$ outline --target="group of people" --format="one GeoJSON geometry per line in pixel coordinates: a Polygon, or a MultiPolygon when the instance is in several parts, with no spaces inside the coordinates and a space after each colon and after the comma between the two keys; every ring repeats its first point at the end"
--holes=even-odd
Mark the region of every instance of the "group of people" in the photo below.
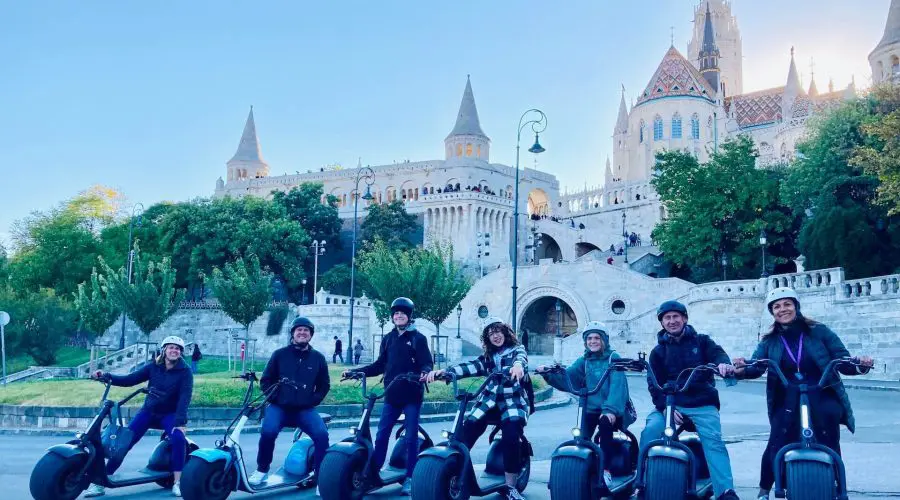
{"type": "MultiPolygon", "coordinates": [[[[510,326],[499,318],[488,318],[481,334],[482,354],[473,360],[435,371],[427,338],[415,328],[413,301],[400,297],[390,305],[393,328],[385,337],[373,363],[353,369],[370,377],[382,375],[385,388],[399,375],[419,374],[419,384],[401,379],[386,392],[374,445],[373,459],[377,468],[383,467],[393,427],[403,414],[407,435],[416,435],[424,396],[424,383],[430,383],[450,372],[461,378],[502,372],[508,376],[492,378],[477,398],[462,427],[464,443],[471,449],[492,421],[498,421],[502,431],[500,442],[507,487],[502,496],[512,500],[524,499],[515,486],[521,463],[521,442],[534,402],[529,396],[528,353],[510,326]]],[[[286,377],[293,385],[280,385],[265,413],[260,436],[256,470],[248,480],[253,484],[263,484],[268,478],[276,437],[285,426],[298,427],[311,438],[315,446],[314,469],[316,474],[330,442],[326,425],[316,409],[331,389],[326,357],[310,345],[316,329],[311,320],[300,316],[290,324],[290,344],[275,351],[267,363],[260,382],[264,391],[286,377]]],[[[185,430],[194,377],[183,359],[184,342],[179,337],[167,337],[162,343],[162,353],[155,361],[127,377],[96,372],[93,377],[109,379],[114,386],[130,386],[147,381],[158,397],[148,397],[129,425],[134,434],[132,447],[150,427],[161,428],[170,436],[175,496],[180,496],[179,481],[185,457],[185,430]]],[[[800,380],[818,380],[829,361],[850,356],[837,334],[822,324],[802,315],[797,294],[790,288],[776,288],[767,295],[767,307],[774,320],[769,332],[762,338],[752,357],[778,363],[782,371],[800,380]]],[[[688,324],[688,308],[676,301],[665,301],[656,310],[660,326],[656,343],[647,360],[660,385],[676,380],[683,370],[714,362],[722,377],[759,378],[766,370],[739,357],[732,360],[720,345],[688,324]]],[[[675,398],[674,420],[678,426],[690,418],[699,435],[717,499],[736,499],[730,461],[722,435],[719,411],[720,399],[711,374],[696,380],[675,398]]],[[[582,332],[585,353],[562,373],[541,365],[536,369],[552,387],[567,388],[566,377],[575,388],[594,388],[619,354],[611,347],[608,329],[600,322],[590,322],[582,332]]],[[[613,371],[601,390],[587,399],[588,428],[581,430],[587,437],[599,432],[601,447],[610,454],[614,431],[629,427],[637,418],[629,406],[629,387],[623,371],[613,371]]],[[[799,440],[799,426],[792,414],[795,404],[781,385],[770,377],[767,387],[767,404],[771,430],[767,446],[762,456],[758,500],[767,499],[774,481],[773,458],[782,445],[799,440]]],[[[845,389],[839,381],[817,394],[812,418],[817,441],[840,453],[839,425],[855,430],[852,410],[845,389]]],[[[665,396],[654,384],[648,384],[653,406],[640,437],[641,447],[661,437],[665,426],[665,396]]],[[[417,440],[407,440],[407,477],[400,491],[409,496],[418,453],[417,440]]],[[[875,364],[871,357],[859,357],[862,369],[841,369],[843,375],[864,374],[875,364]]],[[[86,496],[103,495],[103,488],[93,484],[86,496]]],[[[121,463],[108,462],[107,472],[112,474],[121,463]]]]}

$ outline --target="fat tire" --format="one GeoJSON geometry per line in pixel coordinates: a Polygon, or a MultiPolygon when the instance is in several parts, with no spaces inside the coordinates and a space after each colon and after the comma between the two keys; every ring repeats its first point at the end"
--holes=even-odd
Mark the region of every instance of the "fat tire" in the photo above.
{"type": "Polygon", "coordinates": [[[52,452],[48,452],[38,461],[31,473],[29,486],[32,497],[38,500],[75,500],[87,487],[89,483],[86,477],[77,483],[72,483],[70,476],[76,473],[84,466],[87,456],[82,454],[65,457],[52,452]]]}
{"type": "Polygon", "coordinates": [[[792,500],[833,500],[835,496],[835,480],[834,469],[832,465],[814,461],[799,460],[786,463],[786,477],[787,499],[792,500]]]}
{"type": "Polygon", "coordinates": [[[366,462],[360,453],[349,455],[339,452],[330,452],[325,455],[321,464],[318,484],[320,497],[325,500],[344,500],[361,498],[366,492],[354,486],[354,473],[361,474],[366,462]]]}
{"type": "Polygon", "coordinates": [[[225,461],[208,462],[202,459],[192,457],[187,462],[184,467],[180,484],[183,498],[187,500],[225,500],[232,492],[231,485],[235,480],[234,475],[225,469],[225,461]]]}
{"type": "Polygon", "coordinates": [[[468,500],[470,496],[468,491],[451,491],[451,483],[459,480],[460,474],[465,473],[460,468],[458,459],[454,457],[446,458],[431,456],[424,456],[417,459],[412,478],[412,495],[416,498],[420,498],[432,500],[468,500]]]}
{"type": "Polygon", "coordinates": [[[570,500],[587,500],[592,498],[592,485],[596,475],[588,461],[579,458],[567,456],[558,456],[551,460],[550,480],[549,485],[551,499],[570,500]]]}
{"type": "Polygon", "coordinates": [[[530,457],[526,457],[524,460],[524,464],[520,470],[516,483],[516,488],[521,494],[527,487],[528,483],[530,479],[530,474],[531,468],[530,457]]]}
{"type": "Polygon", "coordinates": [[[646,485],[643,496],[643,500],[683,500],[687,498],[687,463],[676,459],[662,456],[649,457],[646,463],[647,467],[645,478],[646,485]]]}

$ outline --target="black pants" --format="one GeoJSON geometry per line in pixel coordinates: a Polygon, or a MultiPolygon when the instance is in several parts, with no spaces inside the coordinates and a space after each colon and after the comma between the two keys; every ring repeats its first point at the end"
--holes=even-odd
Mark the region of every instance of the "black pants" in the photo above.
{"type": "MultiPolygon", "coordinates": [[[[762,456],[760,474],[760,489],[770,490],[774,483],[774,459],[780,449],[786,445],[801,441],[801,430],[798,404],[791,404],[776,409],[772,419],[772,426],[767,446],[762,456]]],[[[843,414],[843,408],[836,395],[827,393],[818,397],[811,395],[811,423],[817,443],[828,447],[840,455],[840,421],[843,414]]]]}
{"type": "Polygon", "coordinates": [[[588,412],[586,416],[587,423],[585,429],[583,429],[583,436],[587,439],[592,439],[595,431],[597,431],[599,435],[601,449],[604,455],[605,460],[609,460],[615,452],[615,448],[612,446],[613,442],[613,434],[617,427],[616,424],[612,424],[606,417],[602,417],[601,413],[588,412]]]}
{"type": "Polygon", "coordinates": [[[339,357],[342,364],[344,363],[343,354],[339,351],[335,351],[332,358],[332,363],[336,363],[336,361],[339,357]]]}
{"type": "Polygon", "coordinates": [[[361,356],[361,354],[355,354],[354,357],[354,363],[357,365],[359,365],[361,356]]]}
{"type": "MultiPolygon", "coordinates": [[[[519,419],[500,421],[501,433],[500,444],[503,454],[504,472],[518,474],[521,467],[521,452],[522,448],[521,441],[523,435],[525,422],[519,419]]],[[[487,429],[489,417],[493,417],[492,412],[476,421],[467,419],[463,426],[463,441],[470,450],[478,439],[487,429]]]]}

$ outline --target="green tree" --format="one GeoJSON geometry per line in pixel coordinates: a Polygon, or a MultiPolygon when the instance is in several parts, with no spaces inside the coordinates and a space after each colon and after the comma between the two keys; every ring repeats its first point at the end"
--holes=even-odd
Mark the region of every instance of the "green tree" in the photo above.
{"type": "Polygon", "coordinates": [[[878,196],[877,202],[888,210],[888,215],[893,216],[900,215],[900,85],[884,85],[874,89],[870,95],[870,99],[876,118],[862,125],[862,130],[867,140],[865,145],[858,147],[850,161],[851,165],[862,167],[865,172],[876,177],[881,182],[877,188],[878,196]]]}
{"type": "Polygon", "coordinates": [[[101,257],[100,262],[103,273],[100,278],[101,285],[118,309],[122,310],[138,327],[146,336],[154,331],[177,310],[185,295],[185,290],[175,288],[176,272],[172,267],[168,258],[164,258],[158,263],[150,261],[145,263],[137,244],[134,244],[133,282],[129,282],[128,271],[125,266],[115,272],[101,257]]]}
{"type": "MultiPolygon", "coordinates": [[[[340,295],[350,295],[350,281],[351,275],[349,264],[337,264],[321,275],[318,280],[318,286],[332,293],[340,295]]],[[[364,282],[364,277],[357,272],[355,285],[358,290],[368,290],[364,282]]]]}
{"type": "Polygon", "coordinates": [[[336,196],[326,195],[326,204],[321,203],[323,192],[323,185],[319,183],[303,183],[286,193],[281,191],[274,191],[272,201],[283,207],[290,218],[299,223],[314,240],[325,240],[328,247],[336,250],[341,248],[340,234],[342,226],[342,222],[338,214],[337,204],[338,200],[336,196]]]}
{"type": "Polygon", "coordinates": [[[422,302],[420,316],[434,324],[438,335],[440,334],[440,324],[444,322],[471,289],[472,282],[464,276],[461,268],[453,258],[453,246],[437,244],[424,250],[418,250],[419,276],[429,285],[424,288],[425,295],[422,302]]]}
{"type": "Polygon", "coordinates": [[[94,185],[69,200],[64,204],[64,209],[81,222],[85,228],[95,234],[99,234],[102,229],[114,223],[122,208],[125,198],[121,192],[112,188],[100,185],[94,185]]]}
{"type": "Polygon", "coordinates": [[[90,333],[93,338],[104,333],[114,323],[121,313],[121,309],[112,301],[102,286],[100,277],[95,267],[91,274],[89,288],[87,283],[79,283],[77,292],[73,294],[74,300],[73,304],[79,315],[82,327],[90,333]]]}
{"type": "Polygon", "coordinates": [[[411,239],[417,225],[417,220],[416,216],[408,214],[402,201],[396,200],[386,204],[371,204],[368,208],[368,212],[360,227],[362,234],[363,247],[371,245],[377,240],[385,242],[390,248],[407,249],[413,246],[411,239]]]}
{"type": "Polygon", "coordinates": [[[756,169],[755,164],[757,154],[751,139],[743,135],[724,144],[702,165],[693,155],[678,151],[668,151],[657,154],[656,177],[651,181],[669,214],[653,231],[653,238],[671,261],[678,265],[690,268],[697,281],[718,279],[722,254],[727,255],[730,276],[734,278],[750,278],[759,276],[760,268],[758,238],[761,230],[766,229],[770,249],[776,262],[797,255],[792,244],[796,227],[795,220],[779,198],[779,181],[784,174],[779,170],[756,169]]]}
{"type": "MultiPolygon", "coordinates": [[[[249,326],[266,311],[272,299],[271,285],[273,276],[262,268],[259,260],[255,255],[251,255],[246,264],[243,258],[238,258],[235,262],[226,264],[223,269],[214,268],[211,283],[214,293],[226,315],[245,328],[245,345],[249,346],[249,326]]],[[[246,368],[245,360],[242,360],[242,372],[246,368]]]]}
{"type": "MultiPolygon", "coordinates": [[[[161,247],[160,232],[160,223],[178,206],[170,202],[162,202],[149,206],[141,213],[136,216],[133,227],[131,225],[131,213],[116,223],[104,227],[100,234],[102,256],[112,268],[117,269],[127,264],[127,259],[129,247],[128,237],[130,227],[132,231],[132,243],[138,241],[145,259],[153,261],[159,261],[164,257],[172,257],[174,266],[174,256],[161,247]]],[[[184,289],[185,285],[179,282],[179,286],[184,289]]],[[[183,273],[179,269],[179,276],[183,273]]]]}
{"type": "Polygon", "coordinates": [[[4,307],[10,314],[12,320],[6,328],[7,342],[15,347],[14,352],[30,355],[39,366],[52,366],[57,361],[56,356],[58,351],[65,343],[67,336],[74,332],[77,325],[77,315],[70,305],[56,296],[52,289],[44,289],[38,292],[32,292],[16,297],[5,297],[4,307]]]}

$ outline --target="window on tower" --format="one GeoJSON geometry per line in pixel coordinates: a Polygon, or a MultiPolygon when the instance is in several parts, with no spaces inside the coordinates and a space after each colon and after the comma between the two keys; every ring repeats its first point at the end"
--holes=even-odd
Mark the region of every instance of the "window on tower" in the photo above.
{"type": "Polygon", "coordinates": [[[456,147],[456,156],[458,157],[462,156],[462,144],[457,144],[456,147]]]}
{"type": "Polygon", "coordinates": [[[698,114],[694,113],[691,118],[691,135],[692,139],[698,140],[700,137],[700,122],[698,114]]]}
{"type": "Polygon", "coordinates": [[[467,143],[466,148],[466,156],[467,156],[471,157],[473,152],[473,148],[471,143],[467,143]]]}
{"type": "Polygon", "coordinates": [[[644,142],[645,124],[643,120],[642,119],[639,125],[639,142],[642,143],[644,142]]]}
{"type": "Polygon", "coordinates": [[[672,119],[672,139],[682,139],[682,119],[680,114],[676,113],[672,119]]]}
{"type": "Polygon", "coordinates": [[[654,120],[653,128],[654,140],[658,141],[663,139],[663,122],[661,117],[657,116],[654,120]]]}

